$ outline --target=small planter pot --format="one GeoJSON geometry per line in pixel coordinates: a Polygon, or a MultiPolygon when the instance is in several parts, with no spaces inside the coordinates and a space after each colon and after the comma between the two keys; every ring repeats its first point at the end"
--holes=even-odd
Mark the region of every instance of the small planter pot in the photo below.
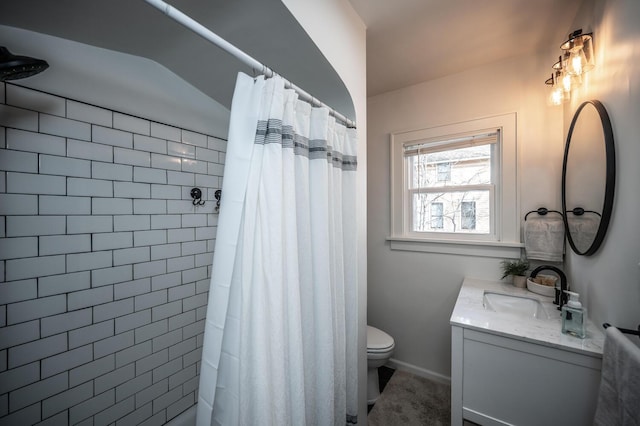
{"type": "Polygon", "coordinates": [[[513,285],[518,288],[526,288],[526,276],[522,276],[514,275],[513,278],[513,285]]]}

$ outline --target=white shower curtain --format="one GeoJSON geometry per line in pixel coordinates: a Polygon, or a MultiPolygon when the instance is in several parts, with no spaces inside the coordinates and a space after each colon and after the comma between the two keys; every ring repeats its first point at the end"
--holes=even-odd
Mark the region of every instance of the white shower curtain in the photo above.
{"type": "Polygon", "coordinates": [[[206,321],[197,412],[197,425],[341,425],[357,423],[357,314],[355,193],[356,165],[356,131],[336,123],[326,108],[316,108],[298,99],[294,91],[285,89],[282,78],[255,78],[239,73],[233,100],[221,205],[206,321]]]}

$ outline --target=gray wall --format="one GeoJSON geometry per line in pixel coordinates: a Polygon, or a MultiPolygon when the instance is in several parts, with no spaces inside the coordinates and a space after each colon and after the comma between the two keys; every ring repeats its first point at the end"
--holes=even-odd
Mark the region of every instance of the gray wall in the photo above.
{"type": "Polygon", "coordinates": [[[602,246],[596,254],[590,257],[578,256],[568,251],[566,261],[571,282],[585,301],[591,318],[598,324],[606,322],[622,327],[636,329],[640,323],[640,227],[637,216],[640,211],[640,199],[638,195],[640,147],[638,140],[640,128],[640,51],[637,46],[640,35],[640,3],[636,0],[588,0],[583,5],[576,19],[568,31],[578,28],[593,32],[596,55],[596,66],[588,75],[581,89],[573,93],[571,103],[565,106],[564,114],[565,136],[576,109],[584,100],[599,99],[606,107],[612,123],[615,143],[617,173],[613,212],[607,235],[602,246]]]}
{"type": "Polygon", "coordinates": [[[555,54],[554,50],[544,53],[517,57],[369,98],[368,183],[368,247],[369,265],[368,324],[381,328],[394,337],[396,344],[393,360],[415,372],[445,379],[450,375],[450,330],[449,319],[460,287],[465,276],[496,280],[500,279],[500,258],[488,257],[481,251],[472,256],[391,250],[386,239],[390,234],[389,142],[391,133],[432,127],[513,112],[517,114],[518,189],[519,217],[541,206],[557,210],[561,209],[560,192],[563,139],[562,134],[562,108],[547,107],[544,80],[555,54]]]}
{"type": "Polygon", "coordinates": [[[29,89],[2,83],[0,91],[0,304],[0,425],[32,424],[42,420],[49,424],[139,424],[162,424],[196,402],[199,363],[217,216],[214,212],[213,192],[221,186],[226,142],[208,135],[29,89]],[[195,208],[188,193],[193,186],[201,187],[207,200],[206,206],[195,208]]]}

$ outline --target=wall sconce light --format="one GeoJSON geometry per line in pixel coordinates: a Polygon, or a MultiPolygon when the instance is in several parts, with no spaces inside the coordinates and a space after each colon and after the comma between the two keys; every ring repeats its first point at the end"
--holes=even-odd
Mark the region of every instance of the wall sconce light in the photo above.
{"type": "Polygon", "coordinates": [[[593,42],[592,33],[582,34],[582,29],[579,29],[570,34],[568,38],[560,47],[564,52],[553,66],[554,72],[551,77],[544,82],[551,87],[551,91],[549,100],[552,105],[560,105],[561,103],[570,99],[572,89],[579,86],[582,82],[582,75],[594,67],[593,42]]]}
{"type": "Polygon", "coordinates": [[[590,70],[594,67],[594,63],[592,39],[592,33],[582,34],[582,29],[578,29],[569,35],[569,38],[559,47],[564,51],[569,52],[569,57],[567,63],[566,69],[569,74],[579,76],[590,70]]]}
{"type": "Polygon", "coordinates": [[[556,106],[562,104],[566,100],[566,96],[564,88],[561,82],[561,73],[558,69],[555,73],[552,73],[550,78],[545,81],[546,85],[550,86],[550,92],[548,97],[548,101],[550,105],[556,106]]]}
{"type": "Polygon", "coordinates": [[[558,60],[552,67],[556,72],[560,72],[559,81],[564,91],[569,99],[572,88],[578,87],[582,82],[581,75],[573,75],[568,72],[568,64],[570,59],[570,55],[567,51],[563,56],[559,56],[558,60]]]}

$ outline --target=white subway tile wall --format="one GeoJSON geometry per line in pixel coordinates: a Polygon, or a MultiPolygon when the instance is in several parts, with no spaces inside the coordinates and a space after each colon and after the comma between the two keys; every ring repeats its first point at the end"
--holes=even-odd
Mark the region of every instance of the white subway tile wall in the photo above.
{"type": "Polygon", "coordinates": [[[162,425],[197,402],[197,388],[210,274],[217,223],[213,193],[221,186],[226,146],[225,140],[19,86],[0,83],[0,425],[27,424],[162,425]],[[202,191],[206,205],[194,207],[189,192],[196,184],[202,191]]]}

